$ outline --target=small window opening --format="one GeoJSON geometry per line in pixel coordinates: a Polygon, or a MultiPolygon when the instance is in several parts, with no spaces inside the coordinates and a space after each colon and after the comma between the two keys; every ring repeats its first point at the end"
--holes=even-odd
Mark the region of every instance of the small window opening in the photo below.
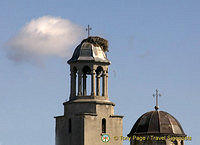
{"type": "Polygon", "coordinates": [[[102,133],[106,133],[106,119],[104,117],[102,120],[102,133]]]}
{"type": "Polygon", "coordinates": [[[72,131],[72,127],[71,120],[70,118],[68,124],[69,122],[68,126],[69,124],[68,128],[69,127],[68,129],[70,130],[68,130],[70,134],[72,131]]]}

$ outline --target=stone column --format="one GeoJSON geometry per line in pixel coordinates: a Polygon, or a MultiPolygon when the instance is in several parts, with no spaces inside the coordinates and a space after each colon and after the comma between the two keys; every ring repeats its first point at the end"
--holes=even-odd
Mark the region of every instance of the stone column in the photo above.
{"type": "Polygon", "coordinates": [[[93,69],[91,75],[91,96],[95,96],[96,95],[95,92],[95,73],[96,75],[95,69],[93,69]]]}
{"type": "Polygon", "coordinates": [[[96,91],[98,97],[100,94],[100,75],[97,75],[96,78],[96,83],[97,87],[96,85],[96,91]]]}
{"type": "Polygon", "coordinates": [[[78,71],[78,96],[81,96],[82,94],[82,72],[80,71],[78,71]]]}
{"type": "Polygon", "coordinates": [[[102,96],[106,96],[106,71],[103,71],[102,78],[103,76],[102,85],[102,96]]]}
{"type": "Polygon", "coordinates": [[[73,72],[74,71],[70,70],[70,74],[71,84],[70,82],[71,86],[70,84],[71,89],[70,94],[70,98],[72,98],[73,94],[73,82],[74,84],[73,77],[73,72]]]}
{"type": "Polygon", "coordinates": [[[86,78],[87,78],[86,74],[83,74],[83,96],[86,96],[87,95],[86,84],[86,78]]]}
{"type": "Polygon", "coordinates": [[[106,77],[105,90],[105,96],[108,96],[108,72],[106,70],[106,77]]]}
{"type": "Polygon", "coordinates": [[[71,87],[70,98],[72,98],[72,97],[76,96],[76,72],[73,70],[72,69],[70,74],[71,78],[71,87]]]}

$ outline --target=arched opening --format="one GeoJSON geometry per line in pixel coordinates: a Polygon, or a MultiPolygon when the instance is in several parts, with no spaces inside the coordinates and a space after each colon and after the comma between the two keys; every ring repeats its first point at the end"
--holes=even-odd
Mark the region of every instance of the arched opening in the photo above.
{"type": "Polygon", "coordinates": [[[181,141],[181,145],[184,145],[184,141],[182,139],[181,141]]]}
{"type": "Polygon", "coordinates": [[[91,89],[90,88],[90,82],[89,84],[90,80],[88,83],[87,79],[88,81],[88,75],[89,77],[89,81],[91,77],[90,78],[91,73],[91,70],[89,66],[84,66],[82,70],[83,76],[82,75],[83,79],[82,80],[83,84],[82,82],[83,86],[83,96],[87,96],[89,93],[91,89]]]}
{"type": "Polygon", "coordinates": [[[72,124],[71,117],[68,121],[68,132],[71,133],[72,131],[72,124]]]}
{"type": "Polygon", "coordinates": [[[104,117],[102,120],[102,133],[106,133],[106,119],[104,117]]]}
{"type": "Polygon", "coordinates": [[[178,145],[178,144],[177,140],[174,140],[173,143],[174,145],[178,145]]]}
{"type": "Polygon", "coordinates": [[[89,66],[84,66],[82,70],[83,72],[83,74],[91,74],[91,70],[89,66]]]}
{"type": "Polygon", "coordinates": [[[87,96],[90,96],[91,94],[91,75],[88,75],[87,78],[87,87],[86,85],[87,92],[87,96]]]}
{"type": "Polygon", "coordinates": [[[102,88],[102,82],[101,84],[102,80],[101,77],[102,79],[103,69],[101,66],[98,66],[96,70],[96,95],[99,96],[100,96],[102,88]]]}

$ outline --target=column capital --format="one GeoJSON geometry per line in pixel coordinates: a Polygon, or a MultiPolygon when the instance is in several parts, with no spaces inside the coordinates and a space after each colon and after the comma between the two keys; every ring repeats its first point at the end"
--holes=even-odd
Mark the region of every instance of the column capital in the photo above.
{"type": "Polygon", "coordinates": [[[108,77],[108,73],[106,71],[106,77],[108,77]]]}
{"type": "Polygon", "coordinates": [[[96,70],[94,69],[92,69],[91,74],[96,74],[96,70]]]}
{"type": "Polygon", "coordinates": [[[107,71],[105,69],[102,74],[102,76],[106,76],[107,75],[107,71]]]}
{"type": "Polygon", "coordinates": [[[83,74],[83,78],[87,78],[87,75],[85,74],[83,74]]]}
{"type": "Polygon", "coordinates": [[[76,76],[76,73],[75,73],[71,71],[70,76],[76,76]]]}
{"type": "Polygon", "coordinates": [[[82,70],[81,72],[79,69],[78,74],[82,74],[82,70]]]}
{"type": "Polygon", "coordinates": [[[96,75],[96,78],[100,78],[101,77],[100,73],[99,75],[96,75]]]}

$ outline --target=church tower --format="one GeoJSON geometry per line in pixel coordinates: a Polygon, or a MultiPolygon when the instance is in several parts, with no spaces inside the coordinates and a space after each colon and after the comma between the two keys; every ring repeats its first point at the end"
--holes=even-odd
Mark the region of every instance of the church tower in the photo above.
{"type": "Polygon", "coordinates": [[[122,120],[123,116],[114,115],[114,108],[115,104],[109,100],[108,93],[108,66],[110,65],[110,61],[107,58],[106,53],[108,50],[108,43],[105,39],[98,37],[89,37],[83,40],[76,48],[71,59],[67,62],[70,66],[70,96],[68,101],[63,103],[64,107],[64,115],[55,117],[56,119],[56,145],[101,145],[105,144],[105,142],[109,145],[123,145],[121,140],[116,141],[112,138],[115,136],[122,136],[122,120]]]}

